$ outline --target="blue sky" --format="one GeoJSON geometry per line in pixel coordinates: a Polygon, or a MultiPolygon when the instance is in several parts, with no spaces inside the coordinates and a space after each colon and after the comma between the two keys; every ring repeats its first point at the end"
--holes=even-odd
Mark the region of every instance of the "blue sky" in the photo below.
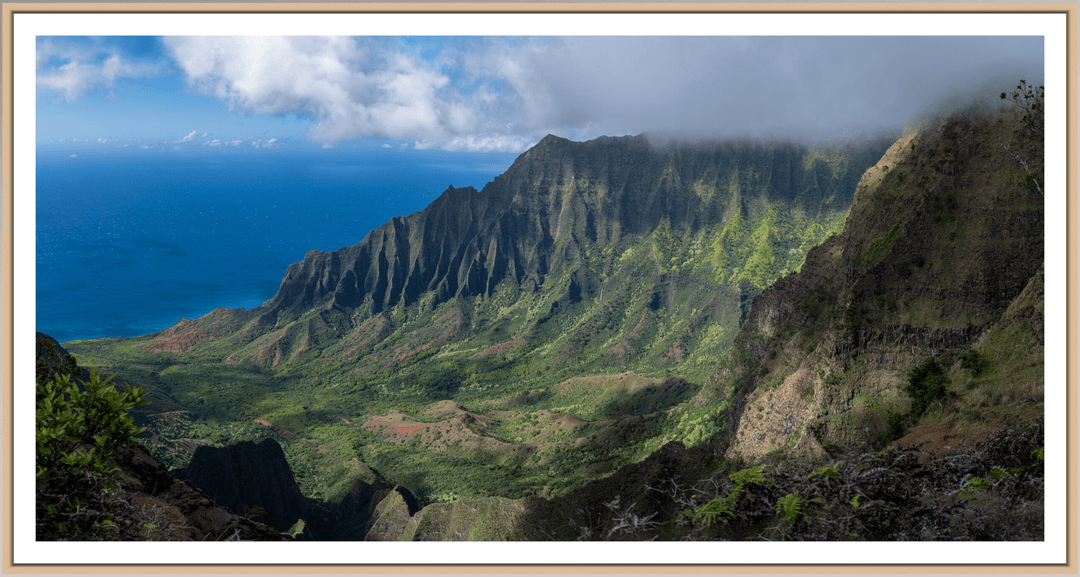
{"type": "Polygon", "coordinates": [[[486,152],[520,152],[549,133],[580,140],[601,136],[661,132],[695,136],[787,136],[812,139],[901,127],[944,104],[995,95],[1023,78],[1040,83],[1044,50],[1040,37],[481,37],[166,36],[88,37],[56,36],[37,38],[37,139],[39,146],[169,149],[200,149],[370,146],[486,152]]]}

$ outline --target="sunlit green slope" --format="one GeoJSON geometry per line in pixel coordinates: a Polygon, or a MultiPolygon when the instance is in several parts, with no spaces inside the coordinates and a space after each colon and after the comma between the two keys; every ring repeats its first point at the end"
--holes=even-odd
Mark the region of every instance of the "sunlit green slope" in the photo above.
{"type": "Polygon", "coordinates": [[[690,403],[738,331],[753,296],[785,274],[799,270],[808,250],[842,229],[859,178],[894,139],[813,149],[794,145],[729,142],[705,144],[656,143],[644,137],[603,138],[581,144],[548,136],[481,191],[451,188],[421,212],[393,219],[353,246],[329,253],[314,251],[287,270],[277,295],[255,310],[221,309],[146,337],[65,343],[83,364],[102,365],[147,389],[155,404],[142,415],[159,457],[180,467],[196,445],[270,436],[280,438],[306,492],[335,499],[373,468],[431,501],[458,495],[519,495],[559,491],[643,457],[665,440],[697,441],[715,434],[717,406],[697,407],[690,403]]]}

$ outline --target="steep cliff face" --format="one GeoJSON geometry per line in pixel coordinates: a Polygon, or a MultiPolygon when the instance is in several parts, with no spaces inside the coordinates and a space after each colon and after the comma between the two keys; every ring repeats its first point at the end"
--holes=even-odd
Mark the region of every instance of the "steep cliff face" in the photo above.
{"type": "Polygon", "coordinates": [[[249,441],[218,448],[207,446],[199,446],[187,468],[171,472],[174,478],[189,481],[208,495],[219,505],[227,508],[239,515],[245,515],[273,526],[282,532],[288,531],[299,519],[310,518],[307,502],[296,483],[281,446],[269,438],[257,444],[249,441]]]}
{"type": "MultiPolygon", "coordinates": [[[[974,347],[978,354],[980,338],[1004,322],[1003,314],[1043,270],[1043,206],[1041,193],[1027,184],[1020,167],[1001,144],[1014,138],[1019,126],[1014,115],[1001,113],[957,115],[897,142],[862,179],[843,232],[810,251],[800,273],[784,277],[755,299],[734,347],[706,387],[721,396],[732,394],[729,455],[756,457],[780,448],[822,454],[826,447],[870,443],[884,432],[890,414],[907,411],[910,401],[904,390],[909,370],[929,358],[938,358],[955,377],[962,372],[958,355],[974,347]]],[[[1041,333],[1041,315],[1027,315],[1024,330],[1041,333]]],[[[962,390],[953,393],[951,411],[968,408],[962,390]]],[[[1041,349],[1027,349],[1021,355],[1041,368],[1041,349]]],[[[1042,309],[1041,299],[1025,298],[1029,309],[1042,309]]],[[[998,363],[994,371],[1014,370],[998,363]]]]}
{"type": "Polygon", "coordinates": [[[239,540],[281,541],[286,539],[279,530],[216,503],[204,492],[190,483],[175,478],[141,446],[120,448],[113,457],[122,474],[121,486],[132,506],[132,518],[126,520],[133,524],[136,531],[143,527],[137,538],[148,540],[206,541],[239,540]],[[145,528],[148,523],[152,528],[145,528]]]}
{"type": "Polygon", "coordinates": [[[850,203],[854,172],[820,158],[807,163],[806,150],[793,146],[764,147],[759,145],[681,146],[654,147],[643,137],[606,138],[579,144],[548,135],[481,191],[449,188],[427,208],[406,217],[397,217],[370,233],[361,243],[329,253],[313,251],[289,267],[277,295],[265,306],[278,325],[321,305],[348,312],[361,309],[373,314],[399,304],[417,303],[423,293],[434,292],[433,306],[459,295],[488,295],[504,279],[541,284],[551,270],[580,259],[582,242],[615,242],[624,234],[644,236],[666,221],[673,227],[695,231],[732,216],[731,210],[753,210],[784,201],[814,216],[845,209],[850,203]]]}
{"type": "MultiPolygon", "coordinates": [[[[646,136],[607,138],[578,143],[548,135],[481,190],[451,187],[423,210],[386,222],[357,244],[331,252],[312,251],[289,267],[274,298],[245,314],[221,310],[187,325],[159,333],[150,350],[184,351],[200,340],[219,340],[223,326],[234,327],[224,346],[238,347],[226,362],[270,369],[340,342],[365,343],[369,349],[397,329],[388,313],[410,305],[431,312],[447,302],[461,301],[461,325],[440,344],[525,316],[530,321],[506,339],[536,334],[536,324],[567,312],[567,307],[607,295],[637,300],[640,292],[650,293],[632,311],[619,304],[629,332],[649,310],[678,305],[679,292],[705,291],[690,308],[713,311],[723,320],[729,341],[752,296],[786,270],[797,268],[806,252],[844,218],[859,176],[884,151],[886,140],[814,149],[794,145],[733,142],[698,144],[650,142],[646,136]],[[504,318],[492,321],[490,311],[475,311],[502,291],[529,298],[529,311],[499,312],[504,318]]],[[[686,343],[670,342],[654,353],[677,359],[690,355],[686,343]]],[[[336,352],[338,361],[355,354],[355,346],[336,352]]],[[[620,358],[620,350],[608,350],[603,355],[620,358]]]]}

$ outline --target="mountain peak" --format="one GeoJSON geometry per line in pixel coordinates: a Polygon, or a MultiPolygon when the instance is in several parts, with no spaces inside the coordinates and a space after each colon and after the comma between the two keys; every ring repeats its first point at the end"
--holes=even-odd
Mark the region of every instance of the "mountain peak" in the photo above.
{"type": "Polygon", "coordinates": [[[481,190],[451,186],[423,210],[392,219],[366,235],[359,243],[330,252],[309,252],[302,261],[290,265],[275,297],[253,312],[258,319],[244,339],[287,328],[305,316],[313,324],[289,328],[299,340],[276,333],[272,340],[283,347],[279,354],[260,341],[252,354],[276,366],[302,353],[305,335],[326,331],[329,339],[339,338],[386,310],[421,303],[428,311],[459,297],[489,299],[504,283],[510,290],[545,295],[537,311],[612,295],[618,283],[644,277],[661,284],[680,258],[698,258],[686,271],[724,295],[738,284],[744,299],[802,261],[810,239],[791,234],[814,221],[817,236],[845,214],[862,171],[875,162],[891,141],[869,144],[832,168],[799,146],[724,143],[651,147],[644,136],[601,137],[584,143],[549,134],[481,190]],[[751,266],[732,269],[737,261],[749,258],[751,266]],[[647,267],[657,268],[628,273],[630,265],[647,267]],[[638,252],[638,259],[619,259],[629,252],[638,252]]]}
{"type": "Polygon", "coordinates": [[[553,134],[548,134],[537,143],[537,147],[543,145],[545,146],[556,143],[571,142],[571,141],[565,138],[557,136],[553,134]]]}

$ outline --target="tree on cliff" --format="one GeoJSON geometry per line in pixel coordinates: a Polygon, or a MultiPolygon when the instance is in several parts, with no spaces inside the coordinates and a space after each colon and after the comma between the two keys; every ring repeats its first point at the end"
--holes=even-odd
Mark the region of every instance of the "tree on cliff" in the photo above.
{"type": "Polygon", "coordinates": [[[1013,102],[1021,111],[1019,122],[1022,127],[1024,150],[1031,161],[1030,163],[1011,149],[1009,145],[1002,142],[1003,148],[1018,162],[1028,175],[1028,181],[1039,193],[1043,194],[1042,186],[1043,182],[1043,163],[1042,156],[1038,151],[1044,137],[1044,87],[1028,85],[1023,78],[1012,93],[1001,92],[1000,99],[1013,102]]]}
{"type": "Polygon", "coordinates": [[[48,339],[38,336],[38,371],[36,387],[36,538],[52,540],[96,540],[116,537],[114,511],[118,468],[108,461],[116,448],[134,444],[134,438],[140,431],[127,414],[128,409],[144,403],[142,389],[133,389],[125,384],[123,393],[117,390],[109,378],[103,379],[93,370],[87,382],[73,381],[70,373],[78,371],[73,356],[58,351],[48,339]]]}

